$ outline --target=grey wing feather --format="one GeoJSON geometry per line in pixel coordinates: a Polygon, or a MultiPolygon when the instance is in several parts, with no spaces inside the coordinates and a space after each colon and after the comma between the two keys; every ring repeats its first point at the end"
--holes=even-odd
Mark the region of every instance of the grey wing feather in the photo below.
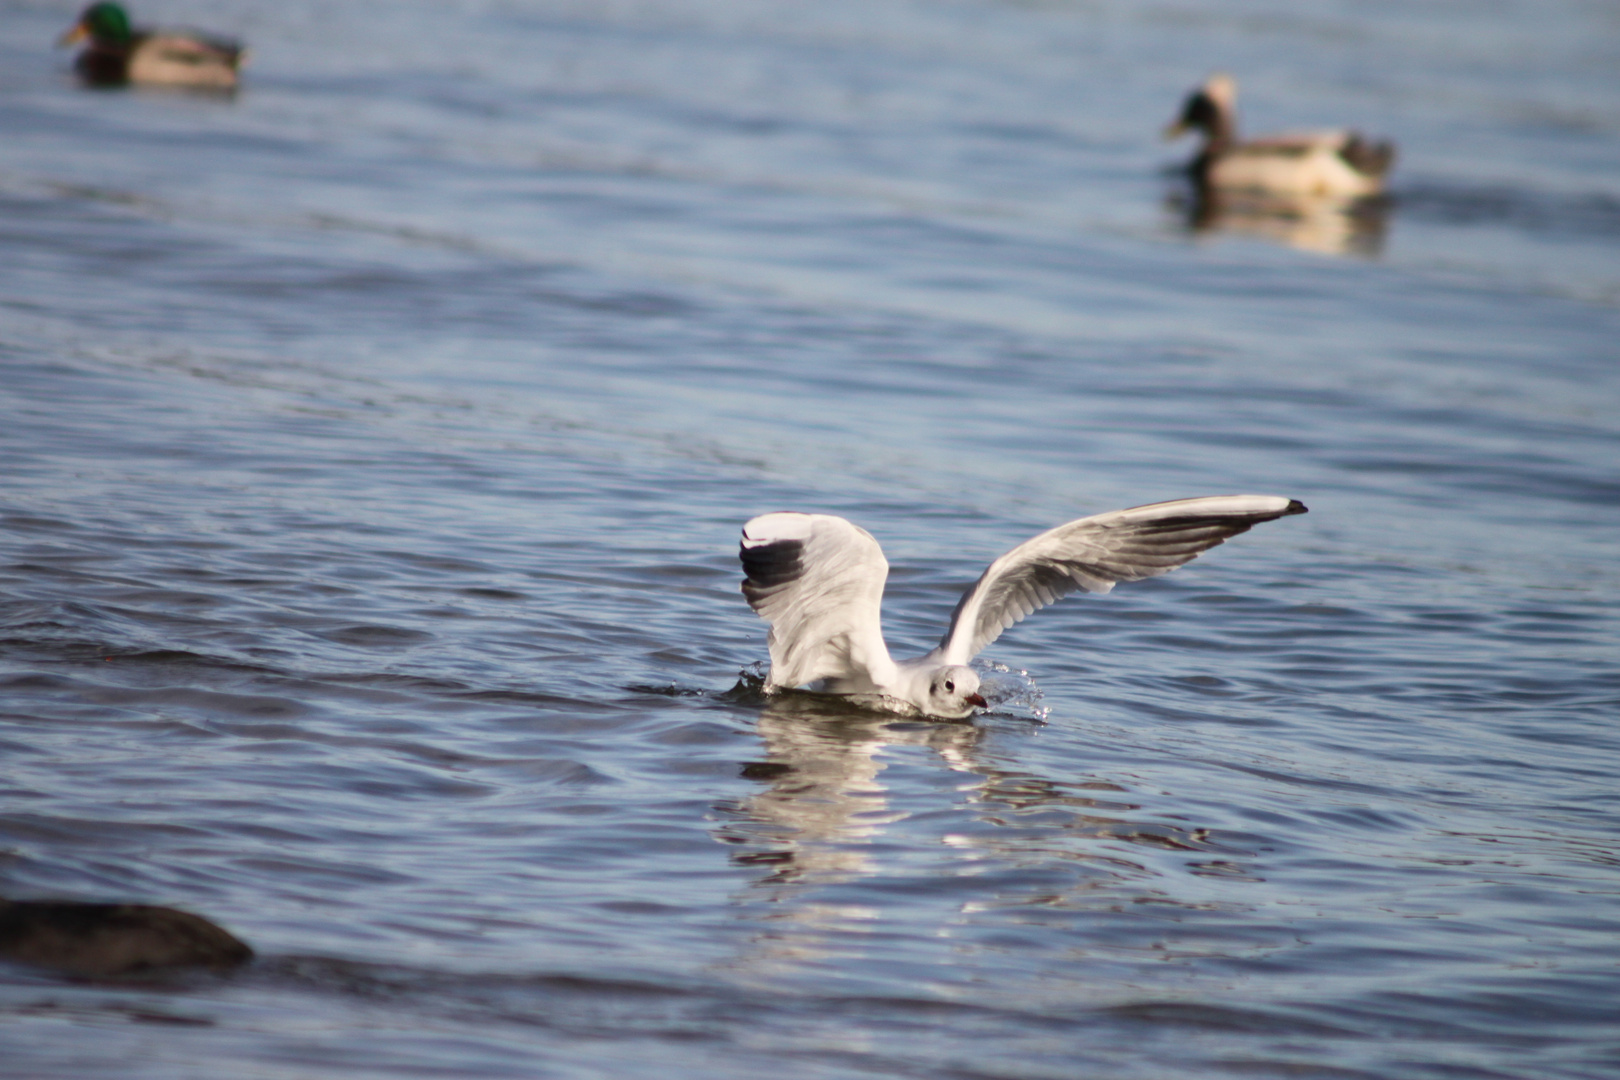
{"type": "Polygon", "coordinates": [[[1116,582],[1139,580],[1168,572],[1258,523],[1307,511],[1299,501],[1273,496],[1237,495],[1176,500],[1106,513],[1076,520],[1038,535],[997,559],[961,598],[937,651],[944,663],[965,664],[1010,626],[1073,591],[1108,592],[1116,582]]]}
{"type": "Polygon", "coordinates": [[[856,690],[875,683],[892,664],[881,636],[880,607],[888,566],[876,541],[868,533],[839,516],[777,513],[757,517],[744,526],[740,555],[746,577],[741,589],[752,608],[770,623],[771,671],[767,687],[793,687],[821,680],[834,680],[856,690]]]}

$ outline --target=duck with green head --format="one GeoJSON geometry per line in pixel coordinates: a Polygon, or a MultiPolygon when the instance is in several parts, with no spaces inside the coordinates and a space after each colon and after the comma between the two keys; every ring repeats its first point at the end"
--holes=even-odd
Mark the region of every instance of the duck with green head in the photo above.
{"type": "Polygon", "coordinates": [[[88,39],[88,44],[75,60],[75,69],[86,83],[104,86],[134,83],[229,90],[236,87],[244,50],[238,43],[187,30],[148,30],[132,28],[127,12],[117,3],[101,2],[90,5],[58,42],[64,47],[88,39]]]}

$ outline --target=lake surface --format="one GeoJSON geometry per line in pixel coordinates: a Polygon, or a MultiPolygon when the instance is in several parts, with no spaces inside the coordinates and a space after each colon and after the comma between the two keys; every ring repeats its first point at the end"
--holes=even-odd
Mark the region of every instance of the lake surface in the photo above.
{"type": "Polygon", "coordinates": [[[78,89],[53,41],[77,4],[0,1],[0,895],[167,903],[217,919],[260,956],[241,973],[107,984],[0,966],[0,1074],[41,1078],[313,1077],[800,1078],[1593,1078],[1620,1075],[1620,17],[1612,3],[1508,1],[1483,7],[1279,0],[1226,3],[633,0],[359,4],[172,1],[134,13],[244,36],[255,57],[235,98],[78,89]],[[1071,517],[1162,499],[1239,491],[1299,497],[1312,513],[1259,527],[1170,576],[1064,602],[1012,629],[984,655],[995,708],[967,724],[908,721],[756,692],[766,630],[738,594],[737,530],[753,514],[790,508],[844,514],[876,534],[892,563],[885,628],[898,653],[930,646],[964,585],[1009,546],[1071,517]],[[1401,143],[1391,205],[1369,218],[1188,224],[1169,167],[1192,151],[1157,140],[1187,90],[1217,67],[1236,73],[1251,131],[1354,123],[1401,143]]]}

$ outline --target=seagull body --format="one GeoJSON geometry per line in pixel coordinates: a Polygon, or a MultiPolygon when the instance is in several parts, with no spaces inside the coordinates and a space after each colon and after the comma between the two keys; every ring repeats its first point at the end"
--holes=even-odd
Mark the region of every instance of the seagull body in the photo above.
{"type": "Polygon", "coordinates": [[[744,525],[740,553],[746,577],[741,588],[751,607],[770,624],[767,693],[802,686],[935,717],[961,718],[988,704],[979,692],[980,676],[966,664],[1009,626],[1076,589],[1107,593],[1115,583],[1161,575],[1258,523],[1307,511],[1300,502],[1278,496],[1238,495],[1175,500],[1085,517],[1042,533],[996,559],[962,597],[938,646],[921,657],[897,661],[891,657],[881,632],[880,609],[888,565],[876,540],[865,530],[838,516],[784,512],[758,516],[744,525]]]}
{"type": "Polygon", "coordinates": [[[1349,198],[1379,194],[1395,157],[1394,145],[1386,141],[1374,142],[1351,130],[1330,130],[1279,135],[1241,141],[1236,136],[1235,83],[1228,75],[1216,74],[1188,97],[1177,120],[1164,133],[1170,139],[1192,129],[1204,132],[1205,144],[1187,168],[1195,183],[1205,188],[1254,191],[1286,196],[1332,196],[1349,198]]]}

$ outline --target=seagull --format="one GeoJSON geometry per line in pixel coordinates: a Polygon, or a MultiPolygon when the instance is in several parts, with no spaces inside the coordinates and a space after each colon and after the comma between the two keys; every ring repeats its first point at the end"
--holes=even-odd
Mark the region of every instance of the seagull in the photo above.
{"type": "Polygon", "coordinates": [[[920,658],[893,660],[881,634],[880,609],[888,565],[873,535],[842,517],[781,511],[752,518],[743,528],[739,555],[747,578],[740,587],[751,608],[770,624],[767,693],[800,687],[849,697],[883,709],[959,720],[988,705],[969,661],[1015,623],[1077,589],[1106,594],[1117,582],[1139,580],[1168,572],[1256,524],[1308,511],[1298,500],[1269,495],[1229,495],[1165,501],[1081,518],[1037,535],[996,559],[962,596],[938,646],[920,658]]]}
{"type": "Polygon", "coordinates": [[[1245,190],[1281,196],[1353,198],[1379,194],[1395,158],[1395,146],[1387,141],[1374,142],[1354,131],[1336,130],[1276,135],[1241,142],[1236,135],[1235,82],[1229,75],[1216,74],[1187,98],[1179,116],[1164,132],[1168,140],[1191,130],[1203,131],[1206,142],[1187,168],[1194,182],[1202,189],[1245,190]]]}

